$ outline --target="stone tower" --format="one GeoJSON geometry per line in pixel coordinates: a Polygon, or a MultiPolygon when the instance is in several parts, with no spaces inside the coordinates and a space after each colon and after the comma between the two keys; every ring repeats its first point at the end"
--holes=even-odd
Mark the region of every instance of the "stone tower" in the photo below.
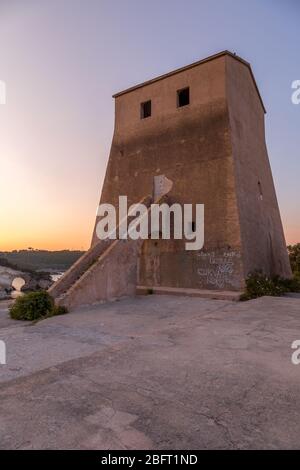
{"type": "MultiPolygon", "coordinates": [[[[107,272],[100,265],[105,259],[111,270],[114,263],[112,252],[117,250],[118,242],[108,257],[94,231],[91,248],[86,255],[95,261],[92,267],[93,273],[87,277],[84,270],[66,298],[75,298],[75,304],[98,300],[104,297],[109,298],[107,291],[99,293],[103,275],[110,276],[110,290],[117,296],[118,289],[112,287],[113,279],[125,286],[128,281],[131,286],[131,294],[137,286],[150,289],[154,287],[240,291],[248,274],[258,269],[269,275],[291,276],[291,272],[277,200],[266,147],[264,121],[265,109],[249,63],[227,51],[220,53],[115,94],[115,126],[110,155],[100,201],[118,206],[118,195],[127,195],[129,204],[136,203],[153,193],[154,176],[163,175],[174,183],[168,195],[169,202],[197,204],[202,202],[205,206],[205,247],[199,251],[185,251],[184,240],[144,240],[134,252],[130,281],[118,279],[123,274],[107,272]]],[[[120,262],[131,263],[133,258],[118,261],[120,270],[127,270],[120,262]]],[[[123,245],[122,253],[132,250],[123,245]]],[[[79,260],[77,270],[85,264],[79,260]]]]}

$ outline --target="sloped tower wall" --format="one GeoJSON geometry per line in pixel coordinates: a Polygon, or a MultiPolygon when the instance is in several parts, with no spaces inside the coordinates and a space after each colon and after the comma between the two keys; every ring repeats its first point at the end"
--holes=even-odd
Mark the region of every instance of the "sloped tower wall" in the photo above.
{"type": "Polygon", "coordinates": [[[291,272],[275,189],[265,141],[265,127],[264,110],[256,88],[255,82],[251,79],[251,74],[249,68],[228,54],[226,60],[226,90],[228,106],[232,151],[234,161],[236,188],[240,226],[244,271],[245,275],[256,270],[261,270],[269,275],[279,275],[286,278],[291,277],[291,272]]]}
{"type": "MultiPolygon", "coordinates": [[[[291,274],[274,186],[266,149],[264,131],[264,109],[249,64],[226,51],[200,62],[171,73],[115,95],[115,126],[111,150],[100,202],[113,204],[118,207],[118,195],[127,195],[129,204],[136,203],[153,190],[153,177],[163,174],[174,183],[169,196],[170,202],[185,203],[203,203],[205,207],[205,247],[198,251],[186,251],[184,241],[172,240],[146,240],[142,247],[139,262],[138,283],[144,286],[184,287],[202,289],[240,290],[247,274],[255,269],[287,277],[291,274]],[[182,107],[177,106],[177,91],[189,86],[190,103],[182,107]],[[151,116],[141,120],[140,105],[151,99],[151,116]]],[[[94,231],[92,246],[99,242],[94,231]]]]}

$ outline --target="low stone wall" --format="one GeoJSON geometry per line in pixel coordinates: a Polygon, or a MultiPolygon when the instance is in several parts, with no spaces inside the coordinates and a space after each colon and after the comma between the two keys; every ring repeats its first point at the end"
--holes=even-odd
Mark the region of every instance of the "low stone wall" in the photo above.
{"type": "Polygon", "coordinates": [[[137,260],[142,240],[115,240],[113,244],[108,248],[94,265],[80,277],[80,279],[63,295],[58,300],[58,304],[66,306],[69,310],[83,305],[91,304],[103,301],[110,301],[122,297],[135,295],[137,282],[137,260]]]}
{"type": "Polygon", "coordinates": [[[109,246],[112,242],[112,240],[105,240],[100,242],[96,245],[91,248],[85,253],[65,272],[63,276],[50,287],[49,292],[54,298],[57,298],[67,291],[78,279],[99,257],[109,246]]]}

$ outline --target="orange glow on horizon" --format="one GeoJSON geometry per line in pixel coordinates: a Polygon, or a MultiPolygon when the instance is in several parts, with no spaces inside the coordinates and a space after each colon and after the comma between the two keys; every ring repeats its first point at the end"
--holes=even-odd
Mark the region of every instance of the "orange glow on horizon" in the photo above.
{"type": "MultiPolygon", "coordinates": [[[[82,218],[82,222],[78,227],[77,224],[68,225],[60,225],[57,229],[53,229],[49,234],[46,229],[35,224],[33,220],[31,225],[23,226],[24,228],[22,232],[17,223],[6,226],[6,230],[1,230],[0,251],[9,251],[27,249],[30,247],[35,249],[42,250],[56,251],[61,250],[78,250],[85,251],[89,248],[91,241],[94,220],[89,220],[86,216],[82,218]]],[[[300,236],[299,229],[294,228],[286,231],[285,236],[287,245],[292,245],[300,243],[300,236]]]]}
{"type": "Polygon", "coordinates": [[[88,249],[90,245],[92,232],[93,224],[86,220],[86,225],[81,225],[78,227],[60,227],[56,230],[54,229],[51,234],[39,227],[35,232],[34,229],[34,223],[30,226],[25,228],[22,232],[15,229],[10,232],[10,228],[7,226],[7,231],[1,232],[0,245],[0,251],[9,251],[27,249],[30,247],[35,249],[55,251],[60,250],[79,250],[84,251],[88,249]]]}
{"type": "Polygon", "coordinates": [[[294,229],[290,229],[286,234],[286,241],[287,245],[294,245],[300,243],[300,230],[294,229]]]}

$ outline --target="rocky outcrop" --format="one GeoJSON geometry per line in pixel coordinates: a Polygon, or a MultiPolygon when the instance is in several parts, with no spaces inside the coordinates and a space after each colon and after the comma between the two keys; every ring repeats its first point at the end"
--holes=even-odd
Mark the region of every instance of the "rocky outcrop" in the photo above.
{"type": "Polygon", "coordinates": [[[0,266],[0,300],[1,300],[9,298],[11,293],[14,289],[12,285],[13,280],[17,277],[22,277],[22,273],[19,271],[10,268],[5,266],[0,266]]]}
{"type": "Polygon", "coordinates": [[[10,298],[11,291],[15,290],[12,284],[15,278],[20,278],[24,279],[25,283],[21,289],[23,291],[28,291],[44,289],[48,289],[52,285],[53,281],[48,273],[26,272],[19,270],[14,269],[7,266],[0,266],[0,300],[10,298]]]}
{"type": "Polygon", "coordinates": [[[28,291],[41,290],[39,289],[46,290],[53,284],[53,282],[49,276],[45,274],[42,274],[40,278],[38,274],[32,277],[28,277],[24,278],[25,280],[25,284],[21,289],[23,292],[28,291]]]}
{"type": "Polygon", "coordinates": [[[8,288],[4,288],[2,289],[0,285],[0,301],[2,300],[6,300],[10,298],[11,293],[13,289],[8,288]]]}
{"type": "Polygon", "coordinates": [[[24,279],[23,274],[25,274],[21,272],[5,266],[0,266],[0,288],[10,288],[12,284],[12,281],[17,277],[23,277],[24,279]]]}

